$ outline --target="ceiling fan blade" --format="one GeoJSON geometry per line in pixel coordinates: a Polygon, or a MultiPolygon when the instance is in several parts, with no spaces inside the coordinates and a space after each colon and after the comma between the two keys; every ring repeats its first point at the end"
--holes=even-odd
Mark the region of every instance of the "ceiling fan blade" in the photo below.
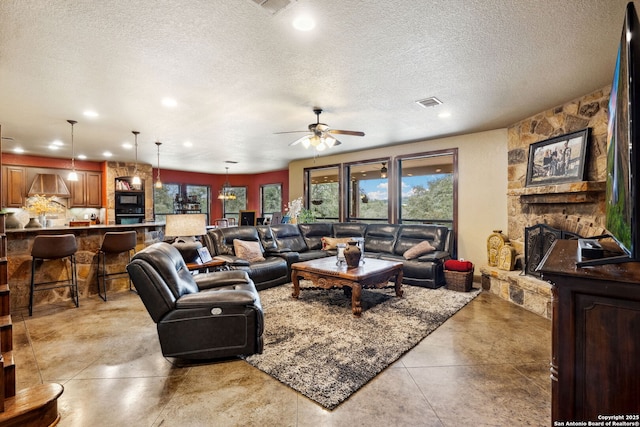
{"type": "Polygon", "coordinates": [[[289,144],[289,146],[293,146],[296,145],[302,141],[312,135],[308,134],[302,137],[301,137],[289,144]]]}
{"type": "Polygon", "coordinates": [[[299,133],[303,132],[307,133],[310,131],[306,130],[302,130],[300,131],[292,131],[276,132],[272,133],[275,134],[282,134],[299,133]]]}
{"type": "Polygon", "coordinates": [[[330,129],[326,132],[333,134],[339,134],[355,136],[364,136],[365,134],[364,132],[358,131],[341,130],[335,129],[330,129]]]}

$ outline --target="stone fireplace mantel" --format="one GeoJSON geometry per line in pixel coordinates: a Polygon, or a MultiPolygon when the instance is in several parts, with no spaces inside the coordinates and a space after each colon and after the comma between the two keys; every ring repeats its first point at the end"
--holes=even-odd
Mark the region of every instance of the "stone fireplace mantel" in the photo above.
{"type": "Polygon", "coordinates": [[[507,192],[508,196],[518,196],[521,204],[554,204],[577,203],[597,203],[604,193],[606,188],[606,181],[582,181],[577,182],[512,189],[507,192]]]}

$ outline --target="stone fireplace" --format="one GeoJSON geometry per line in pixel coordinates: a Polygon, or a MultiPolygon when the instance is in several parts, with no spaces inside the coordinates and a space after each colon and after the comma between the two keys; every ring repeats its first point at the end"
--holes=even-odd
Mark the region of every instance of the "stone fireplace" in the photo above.
{"type": "Polygon", "coordinates": [[[604,229],[605,182],[606,176],[607,110],[610,87],[606,87],[590,94],[516,123],[508,129],[508,189],[507,193],[508,227],[506,234],[518,253],[517,271],[505,271],[486,266],[481,268],[483,289],[548,318],[551,318],[551,300],[550,285],[534,275],[527,275],[522,271],[525,248],[525,229],[542,224],[561,231],[587,237],[603,234],[604,229]],[[583,129],[591,128],[586,157],[585,181],[525,187],[530,144],[583,129]]]}

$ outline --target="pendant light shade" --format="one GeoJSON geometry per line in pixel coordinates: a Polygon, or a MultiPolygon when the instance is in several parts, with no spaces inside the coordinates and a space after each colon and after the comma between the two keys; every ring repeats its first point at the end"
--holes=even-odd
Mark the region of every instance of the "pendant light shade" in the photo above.
{"type": "Polygon", "coordinates": [[[154,183],[155,188],[160,189],[163,187],[160,177],[160,146],[162,143],[158,141],[155,142],[155,143],[157,147],[157,175],[156,179],[155,184],[154,183]]]}
{"type": "Polygon", "coordinates": [[[228,179],[228,167],[226,167],[226,180],[221,189],[219,192],[218,199],[221,200],[235,200],[237,197],[235,193],[232,189],[228,179]]]}
{"type": "Polygon", "coordinates": [[[382,167],[380,171],[380,174],[381,178],[387,178],[387,173],[388,171],[386,166],[386,162],[382,162],[382,167]]]}
{"type": "Polygon", "coordinates": [[[71,164],[71,169],[72,169],[68,176],[68,180],[71,181],[78,181],[78,177],[77,173],[75,169],[75,162],[74,139],[74,125],[78,122],[74,120],[67,120],[67,121],[71,126],[71,147],[72,151],[71,164]]]}
{"type": "Polygon", "coordinates": [[[136,186],[142,185],[141,184],[141,179],[138,174],[137,168],[138,150],[138,144],[137,140],[138,134],[141,132],[137,131],[131,131],[134,135],[135,141],[135,164],[134,175],[132,180],[132,184],[136,186]]]}

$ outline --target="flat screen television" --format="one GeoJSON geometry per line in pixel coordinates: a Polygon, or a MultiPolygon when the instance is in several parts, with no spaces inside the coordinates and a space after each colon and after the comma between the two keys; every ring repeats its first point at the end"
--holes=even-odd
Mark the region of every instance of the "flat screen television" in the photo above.
{"type": "Polygon", "coordinates": [[[601,258],[579,263],[582,266],[640,261],[640,182],[638,178],[640,163],[640,80],[640,63],[640,26],[633,2],[628,2],[617,57],[609,103],[607,152],[606,207],[606,220],[605,227],[608,233],[607,237],[612,237],[620,248],[620,255],[615,254],[601,258]]]}

